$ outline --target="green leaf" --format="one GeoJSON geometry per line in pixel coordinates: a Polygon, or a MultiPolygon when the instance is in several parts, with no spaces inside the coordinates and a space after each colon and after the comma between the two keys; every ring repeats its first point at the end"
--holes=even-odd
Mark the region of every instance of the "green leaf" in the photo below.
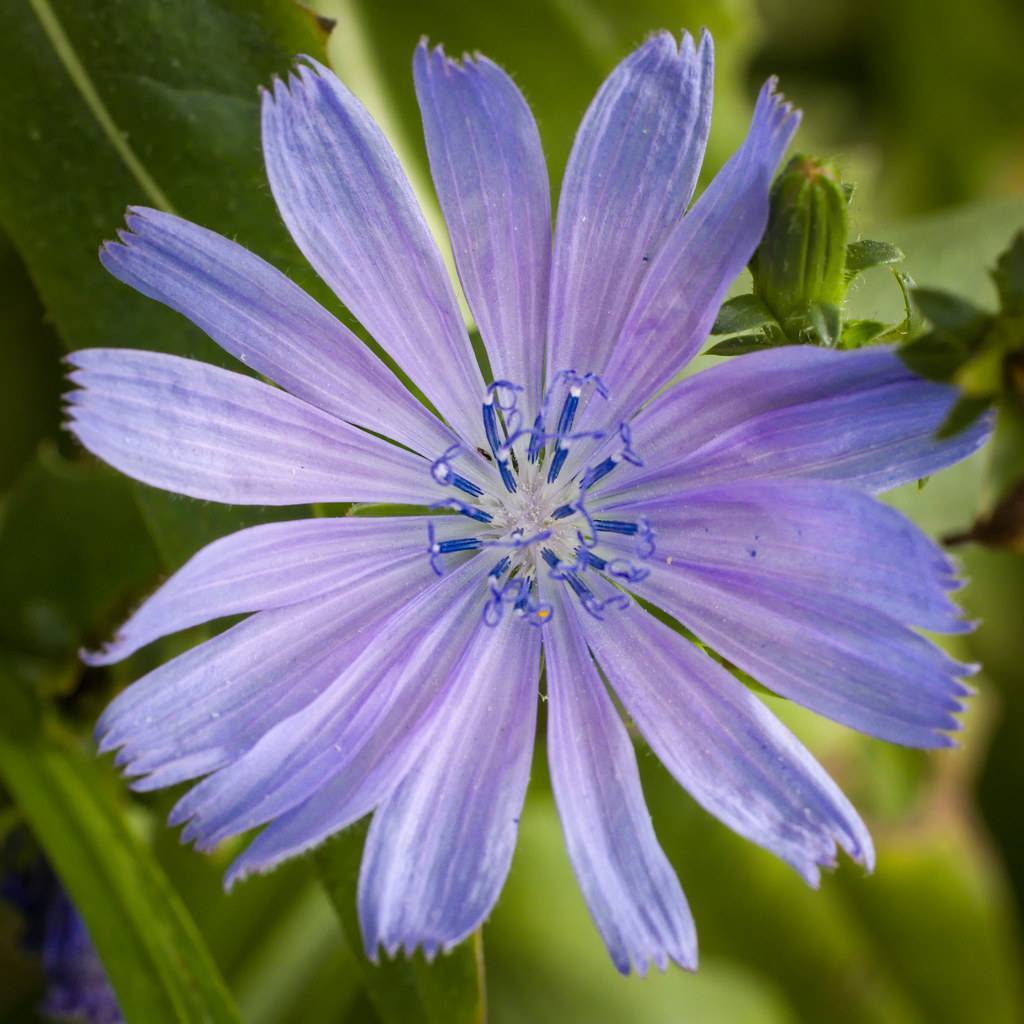
{"type": "MultiPolygon", "coordinates": [[[[102,268],[96,256],[101,241],[114,237],[129,203],[169,209],[241,242],[299,281],[336,311],[338,305],[304,262],[287,233],[267,188],[259,141],[258,88],[287,70],[297,53],[324,56],[324,36],[312,16],[293,3],[274,0],[227,0],[83,4],[75,0],[27,0],[0,5],[0,149],[4,154],[4,172],[0,179],[0,223],[21,254],[50,318],[68,349],[97,345],[144,347],[231,365],[230,357],[184,318],[117,281],[102,268]]],[[[266,515],[211,505],[205,507],[151,491],[144,501],[170,566],[205,542],[266,515]],[[188,516],[165,511],[169,503],[190,509],[188,516]]]]}
{"type": "Polygon", "coordinates": [[[483,973],[482,937],[478,932],[447,954],[440,954],[429,964],[419,950],[411,960],[399,954],[393,961],[383,958],[378,966],[373,964],[361,952],[363,947],[356,907],[359,868],[368,822],[364,820],[334,836],[315,852],[315,862],[320,876],[338,915],[344,934],[358,961],[369,998],[382,1024],[482,1024],[486,1016],[483,973]]]}
{"type": "Polygon", "coordinates": [[[758,296],[751,294],[745,294],[727,300],[721,307],[710,333],[714,335],[743,333],[754,331],[768,324],[772,324],[776,322],[772,313],[758,296]]]}
{"type": "Polygon", "coordinates": [[[865,929],[879,955],[918,1010],[918,1020],[944,1024],[978,1021],[1007,1024],[1020,1020],[1019,972],[1013,922],[1007,912],[1007,894],[1000,873],[962,832],[945,821],[923,829],[920,824],[881,845],[877,875],[867,878],[845,871],[838,880],[853,920],[850,925],[865,929]],[[951,951],[949,936],[956,933],[955,951],[951,951]]]}
{"type": "Polygon", "coordinates": [[[129,1024],[228,1024],[239,1020],[231,999],[187,911],[146,848],[130,830],[96,759],[43,726],[37,715],[19,714],[15,723],[9,715],[9,700],[24,690],[9,675],[1,680],[5,693],[4,727],[0,729],[0,779],[12,795],[84,920],[129,1024]]]}
{"type": "Polygon", "coordinates": [[[3,311],[2,344],[0,348],[0,438],[0,490],[5,489],[13,482],[42,438],[56,433],[58,428],[60,383],[59,346],[51,328],[44,321],[44,312],[21,260],[9,241],[0,232],[0,307],[3,311]]]}
{"type": "Polygon", "coordinates": [[[911,342],[899,350],[900,358],[918,375],[927,379],[942,382],[949,382],[970,355],[967,348],[958,337],[942,332],[935,331],[911,342]]]}
{"type": "Polygon", "coordinates": [[[762,351],[776,347],[780,344],[762,335],[741,335],[718,342],[706,350],[706,355],[725,356],[735,356],[758,351],[762,351]]]}
{"type": "Polygon", "coordinates": [[[1024,316],[1024,231],[1018,231],[1010,245],[999,257],[993,275],[998,291],[1003,312],[1012,316],[1024,316]]]}
{"type": "Polygon", "coordinates": [[[1019,484],[1024,480],[1024,411],[1012,403],[1003,403],[999,409],[992,442],[989,469],[992,498],[995,503],[1004,498],[1019,484]]]}
{"type": "Polygon", "coordinates": [[[870,319],[848,320],[843,326],[841,346],[846,349],[857,349],[881,339],[884,334],[890,329],[891,325],[877,320],[870,319]]]}
{"type": "Polygon", "coordinates": [[[936,438],[943,439],[951,437],[963,431],[984,414],[991,404],[991,400],[987,398],[960,398],[954,405],[936,434],[936,438]]]}
{"type": "Polygon", "coordinates": [[[966,334],[975,332],[979,324],[988,319],[986,315],[970,302],[949,292],[931,288],[916,287],[912,292],[913,302],[922,315],[937,328],[957,334],[966,334]]]}
{"type": "Polygon", "coordinates": [[[44,448],[16,485],[9,498],[0,533],[0,645],[30,655],[52,659],[74,659],[78,647],[99,644],[150,586],[160,570],[159,558],[133,499],[132,484],[105,467],[68,462],[52,448],[44,448]]]}
{"type": "Polygon", "coordinates": [[[881,266],[891,266],[904,261],[904,255],[897,245],[887,242],[864,239],[850,243],[846,251],[846,276],[849,281],[866,270],[881,266]]]}

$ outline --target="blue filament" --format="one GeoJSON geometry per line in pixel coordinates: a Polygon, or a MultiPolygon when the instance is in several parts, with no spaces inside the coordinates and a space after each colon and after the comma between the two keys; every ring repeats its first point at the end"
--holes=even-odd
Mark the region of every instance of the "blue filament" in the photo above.
{"type": "Polygon", "coordinates": [[[632,447],[632,439],[631,428],[628,422],[622,421],[619,426],[619,433],[623,446],[619,454],[622,459],[637,467],[642,467],[645,463],[640,456],[632,447]]]}
{"type": "Polygon", "coordinates": [[[607,564],[607,569],[610,575],[621,579],[629,583],[638,583],[650,576],[650,570],[636,566],[627,559],[617,559],[607,564]]]}
{"type": "Polygon", "coordinates": [[[655,550],[655,534],[646,517],[640,516],[637,521],[637,544],[636,549],[637,557],[643,560],[653,557],[655,550]]]}

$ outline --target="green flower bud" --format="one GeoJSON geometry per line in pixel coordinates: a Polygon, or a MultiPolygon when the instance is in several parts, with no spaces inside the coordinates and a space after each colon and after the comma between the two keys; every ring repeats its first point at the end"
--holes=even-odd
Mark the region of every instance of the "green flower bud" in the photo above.
{"type": "Polygon", "coordinates": [[[787,338],[793,342],[814,342],[831,345],[838,343],[841,327],[840,311],[848,285],[846,270],[848,226],[848,193],[832,163],[807,156],[794,156],[771,189],[769,220],[764,237],[750,264],[755,293],[774,315],[787,338]]]}

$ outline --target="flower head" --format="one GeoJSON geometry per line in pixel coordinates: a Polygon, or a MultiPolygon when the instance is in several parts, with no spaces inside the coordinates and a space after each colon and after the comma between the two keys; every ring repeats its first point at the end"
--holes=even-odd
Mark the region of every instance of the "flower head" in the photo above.
{"type": "Polygon", "coordinates": [[[40,1010],[47,1018],[83,1022],[87,1024],[122,1024],[123,1020],[115,995],[83,921],[47,862],[37,856],[29,864],[7,871],[0,882],[0,895],[19,909],[26,922],[22,941],[28,951],[39,955],[46,980],[46,991],[40,1010]]]}
{"type": "Polygon", "coordinates": [[[422,515],[307,519],[244,529],[201,550],[130,618],[95,663],[109,663],[174,630],[243,611],[251,616],[150,673],[114,700],[97,732],[141,790],[201,778],[170,817],[201,849],[263,825],[228,877],[269,869],[373,811],[360,880],[359,905],[367,950],[447,950],[481,924],[498,897],[512,857],[534,741],[542,647],[550,702],[548,755],[567,846],[590,910],[619,969],[697,963],[693,920],[645,809],[633,749],[606,682],[657,755],[694,798],[736,831],[780,855],[813,884],[840,848],[870,867],[871,839],[851,806],[802,746],[733,675],[636,600],[653,603],[772,690],[869,734],[921,747],[948,744],[966,672],[911,629],[964,629],[949,596],[954,568],[912,525],[869,494],[959,460],[982,441],[982,428],[940,444],[931,437],[953,401],[950,389],[915,378],[888,349],[843,354],[798,346],[743,358],[666,388],[701,346],[731,282],[750,259],[766,224],[770,182],[799,118],[766,83],[745,142],[691,207],[711,117],[712,43],[657,34],[613,70],[582,121],[564,178],[552,242],[548,182],[537,128],[511,78],[483,56],[455,62],[421,44],[413,62],[430,163],[464,292],[486,347],[487,373],[476,360],[448,276],[392,149],[362,106],[329,71],[307,60],[263,97],[263,139],[270,185],[285,222],[311,264],[430,401],[436,417],[337,320],[277,271],[233,242],[168,214],[132,209],[122,241],[103,247],[102,262],[123,281],[179,310],[253,370],[281,386],[167,355],[107,350],[74,354],[71,428],[87,448],[139,480],[187,495],[228,503],[389,502],[420,507],[422,515]]]}

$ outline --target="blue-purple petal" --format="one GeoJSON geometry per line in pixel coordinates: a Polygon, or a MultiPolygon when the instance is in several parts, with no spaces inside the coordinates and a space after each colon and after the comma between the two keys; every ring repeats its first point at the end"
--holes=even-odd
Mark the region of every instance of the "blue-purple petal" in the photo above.
{"type": "Polygon", "coordinates": [[[209,773],[238,759],[275,726],[304,708],[330,687],[357,658],[377,629],[436,579],[423,554],[413,552],[353,575],[332,592],[297,604],[258,613],[158,667],[117,696],[102,716],[96,729],[101,751],[118,749],[118,761],[140,789],[153,789],[209,773]]]}
{"type": "Polygon", "coordinates": [[[619,483],[613,477],[607,495],[628,484],[629,501],[666,497],[714,482],[770,476],[825,478],[876,492],[929,475],[968,456],[985,442],[992,426],[984,418],[953,438],[938,440],[935,435],[956,400],[955,390],[915,376],[890,348],[875,348],[846,353],[809,346],[792,346],[736,358],[684,380],[651,403],[632,423],[633,444],[646,460],[644,469],[619,483]]]}
{"type": "Polygon", "coordinates": [[[484,440],[479,411],[484,387],[447,271],[393,148],[363,106],[329,70],[311,61],[263,95],[263,146],[269,182],[285,223],[310,263],[375,339],[399,363],[452,427],[475,446],[484,440]]]}
{"type": "Polygon", "coordinates": [[[233,356],[294,395],[338,417],[389,436],[431,457],[454,441],[451,433],[354,334],[282,273],[235,242],[175,216],[155,210],[133,207],[126,216],[128,230],[120,233],[120,242],[104,244],[99,257],[106,268],[123,282],[184,314],[233,356]]]}
{"type": "Polygon", "coordinates": [[[486,347],[494,379],[510,380],[526,388],[528,407],[536,409],[543,367],[551,253],[550,189],[539,134],[528,105],[507,73],[485,57],[466,58],[460,63],[448,59],[440,46],[431,51],[423,41],[415,52],[414,73],[432,175],[447,225],[462,286],[486,347]]]}
{"type": "Polygon", "coordinates": [[[569,369],[585,372],[602,372],[639,285],[668,234],[687,208],[701,167],[710,124],[713,78],[713,46],[706,32],[697,48],[689,34],[684,34],[679,45],[668,32],[657,33],[616,68],[602,86],[581,123],[565,173],[556,222],[548,340],[547,376],[569,369]]]}
{"type": "Polygon", "coordinates": [[[67,395],[69,429],[87,449],[122,472],[152,486],[197,498],[233,504],[286,505],[325,501],[373,501],[427,504],[437,499],[428,461],[360,430],[303,401],[250,377],[177,356],[126,349],[89,349],[72,353],[70,379],[78,388],[67,395]]]}
{"type": "MultiPolygon", "coordinates": [[[[228,615],[286,607],[341,589],[370,571],[418,554],[426,565],[427,517],[368,517],[324,518],[262,524],[222,537],[202,549],[171,577],[120,627],[114,640],[100,651],[82,653],[87,664],[98,665],[119,661],[155,639],[189,627],[228,615]]],[[[438,539],[454,538],[467,532],[458,518],[436,526],[438,539]]]]}
{"type": "Polygon", "coordinates": [[[746,140],[672,231],[650,265],[621,329],[603,375],[611,393],[609,401],[601,406],[599,412],[613,421],[630,416],[688,363],[703,344],[729,287],[750,260],[767,223],[770,182],[801,116],[782,100],[770,80],[761,91],[746,140]]]}
{"type": "Polygon", "coordinates": [[[452,699],[446,703],[429,743],[404,780],[375,813],[367,838],[359,881],[359,913],[367,953],[375,960],[380,946],[389,955],[422,947],[428,958],[455,945],[479,927],[496,902],[510,866],[528,779],[534,738],[539,676],[539,632],[515,615],[508,615],[493,629],[481,624],[452,682],[452,699]]]}
{"type": "Polygon", "coordinates": [[[655,565],[676,567],[693,566],[711,571],[722,569],[754,574],[762,580],[785,580],[854,604],[869,606],[899,622],[939,632],[964,632],[970,627],[948,594],[959,587],[956,566],[936,544],[899,512],[846,485],[811,479],[754,479],[715,484],[653,501],[613,505],[617,513],[644,514],[654,531],[656,543],[655,565]]]}
{"type": "Polygon", "coordinates": [[[741,835],[765,847],[793,866],[810,885],[817,885],[821,867],[835,866],[837,845],[870,870],[873,866],[873,845],[863,822],[832,780],[788,730],[731,674],[675,631],[633,603],[602,624],[579,612],[575,615],[598,662],[640,732],[666,767],[703,807],[741,835]]]}
{"type": "Polygon", "coordinates": [[[971,673],[972,668],[957,663],[916,632],[873,607],[796,579],[760,574],[753,566],[749,569],[653,561],[648,575],[636,592],[671,614],[711,647],[773,691],[852,728],[889,741],[915,747],[940,747],[953,745],[947,733],[959,729],[958,714],[969,691],[958,679],[971,673]]]}
{"type": "Polygon", "coordinates": [[[170,818],[173,824],[188,822],[182,836],[206,850],[229,836],[254,828],[301,804],[370,748],[387,748],[423,725],[472,631],[479,625],[480,592],[486,571],[477,560],[461,566],[418,592],[389,618],[357,637],[358,645],[350,661],[307,706],[271,727],[245,755],[202,781],[177,803],[170,818]]]}
{"type": "Polygon", "coordinates": [[[635,968],[642,976],[651,963],[664,970],[670,960],[688,969],[697,969],[697,941],[692,917],[676,875],[657,841],[643,796],[634,750],[627,732],[595,668],[587,646],[558,595],[553,619],[545,631],[544,646],[548,696],[548,754],[552,785],[571,862],[593,918],[617,968],[624,974],[635,968]]]}

